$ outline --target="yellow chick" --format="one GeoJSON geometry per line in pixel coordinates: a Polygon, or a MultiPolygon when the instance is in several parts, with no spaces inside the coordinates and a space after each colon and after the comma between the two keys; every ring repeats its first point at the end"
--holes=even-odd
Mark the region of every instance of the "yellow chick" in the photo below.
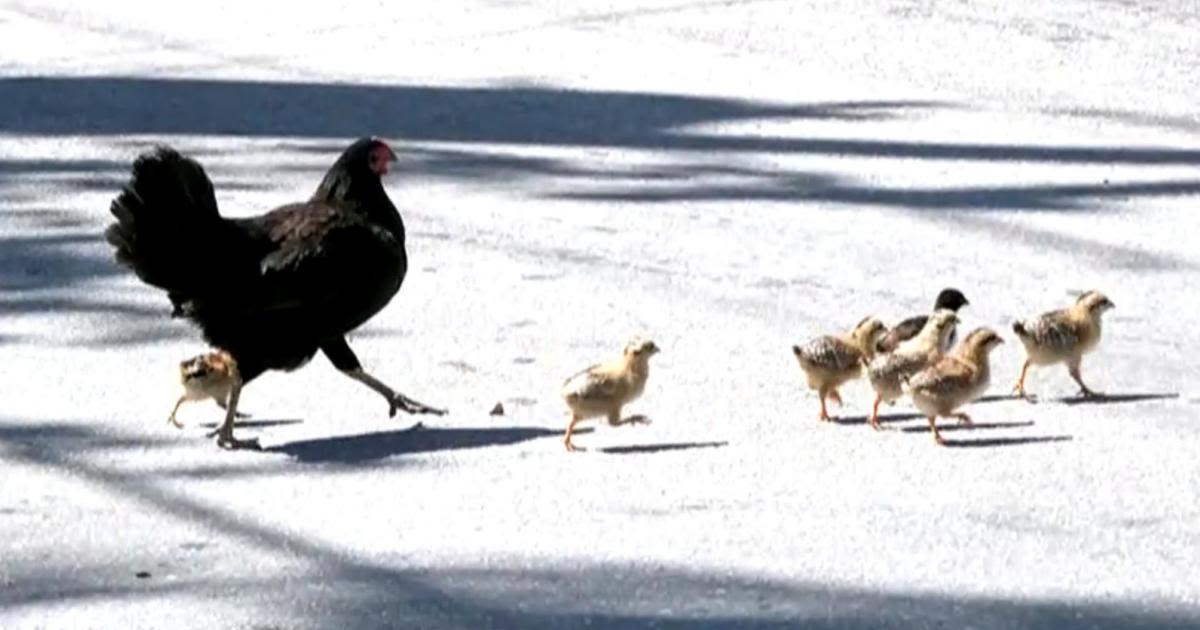
{"type": "Polygon", "coordinates": [[[1082,396],[1092,397],[1099,395],[1084,384],[1080,371],[1082,356],[1097,347],[1101,337],[1101,316],[1115,305],[1101,292],[1089,291],[1078,298],[1075,304],[1067,308],[1044,313],[1036,317],[1013,323],[1013,329],[1025,348],[1027,356],[1014,390],[1020,397],[1026,397],[1025,380],[1030,367],[1066,363],[1070,375],[1080,387],[1082,396]]]}
{"type": "Polygon", "coordinates": [[[237,364],[230,354],[222,350],[218,350],[191,358],[180,363],[180,377],[184,390],[174,407],[168,419],[169,423],[181,429],[184,425],[176,419],[177,411],[183,402],[201,400],[212,398],[222,409],[226,408],[228,398],[234,383],[238,376],[237,364]]]}
{"type": "Polygon", "coordinates": [[[640,396],[645,388],[649,373],[649,358],[660,351],[654,342],[648,339],[634,338],[625,347],[621,357],[605,363],[594,365],[568,378],[563,384],[562,395],[571,413],[571,419],[565,434],[564,443],[568,451],[580,450],[572,444],[572,435],[577,423],[585,419],[602,416],[606,417],[610,426],[619,426],[627,424],[648,424],[650,420],[640,415],[622,419],[621,414],[623,406],[640,396]]]}
{"type": "Polygon", "coordinates": [[[879,407],[882,402],[892,403],[903,395],[902,381],[927,367],[940,358],[954,333],[958,318],[953,310],[941,309],[929,316],[917,335],[900,343],[893,352],[877,356],[867,364],[867,377],[876,394],[869,422],[873,429],[880,430],[879,417],[879,407]]]}
{"type": "Polygon", "coordinates": [[[971,424],[971,419],[967,414],[955,411],[960,407],[976,399],[986,391],[990,380],[989,355],[994,348],[1004,342],[992,329],[980,328],[971,332],[964,341],[950,353],[907,380],[906,387],[915,405],[927,418],[935,443],[944,444],[936,424],[937,417],[957,417],[962,423],[971,424]]]}
{"type": "Polygon", "coordinates": [[[878,318],[868,317],[861,321],[850,333],[840,336],[823,336],[812,339],[801,346],[793,346],[792,350],[806,376],[808,387],[817,391],[820,401],[819,421],[830,421],[826,405],[826,398],[831,398],[841,406],[841,399],[838,388],[847,382],[861,376],[864,363],[873,358],[877,342],[886,331],[886,327],[878,318]]]}

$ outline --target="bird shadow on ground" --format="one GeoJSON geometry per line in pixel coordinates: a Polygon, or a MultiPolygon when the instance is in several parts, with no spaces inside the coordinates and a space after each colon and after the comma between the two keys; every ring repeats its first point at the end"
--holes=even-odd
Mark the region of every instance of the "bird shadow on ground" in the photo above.
{"type": "Polygon", "coordinates": [[[983,396],[971,402],[973,404],[987,403],[1022,400],[1022,397],[1014,393],[1007,394],[996,394],[983,396]]]}
{"type": "Polygon", "coordinates": [[[955,448],[977,448],[1015,446],[1070,441],[1074,439],[1071,435],[1047,435],[1045,436],[1005,437],[970,439],[964,440],[948,439],[944,441],[944,446],[955,448]]]}
{"type": "Polygon", "coordinates": [[[1172,400],[1180,398],[1179,393],[1128,393],[1126,394],[1100,394],[1091,397],[1077,396],[1054,399],[1054,402],[1070,405],[1091,404],[1112,404],[1162,400],[1172,400]]]}
{"type": "MultiPolygon", "coordinates": [[[[1017,421],[1013,422],[977,422],[970,424],[951,424],[943,425],[939,423],[938,428],[940,432],[998,429],[1030,427],[1035,423],[1031,421],[1017,421]]],[[[929,425],[918,425],[917,426],[903,427],[899,429],[906,433],[930,433],[929,425]]]]}
{"type": "Polygon", "coordinates": [[[606,447],[596,449],[599,453],[612,454],[648,454],[675,451],[723,447],[728,445],[728,441],[710,441],[706,442],[688,442],[666,443],[606,447]]]}
{"type": "MultiPolygon", "coordinates": [[[[891,414],[881,414],[878,420],[882,423],[893,423],[922,419],[925,417],[916,413],[893,413],[891,414]]],[[[868,423],[869,416],[865,415],[855,416],[837,417],[832,420],[833,424],[850,426],[853,425],[863,425],[868,423]]]]}
{"type": "Polygon", "coordinates": [[[421,427],[291,442],[265,448],[264,451],[287,454],[302,463],[327,463],[358,464],[384,459],[392,456],[513,444],[546,437],[562,437],[562,430],[531,427],[457,428],[433,428],[421,427]]]}
{"type": "MultiPolygon", "coordinates": [[[[257,420],[245,419],[239,419],[234,421],[234,426],[238,428],[266,428],[299,424],[304,421],[300,419],[293,418],[291,419],[261,419],[257,420]]],[[[206,429],[214,429],[219,426],[219,422],[207,422],[197,425],[206,429]]]]}

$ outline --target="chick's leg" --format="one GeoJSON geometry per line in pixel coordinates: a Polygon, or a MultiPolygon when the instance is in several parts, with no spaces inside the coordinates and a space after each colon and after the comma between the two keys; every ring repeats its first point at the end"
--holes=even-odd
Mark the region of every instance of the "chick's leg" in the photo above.
{"type": "Polygon", "coordinates": [[[175,404],[168,418],[168,423],[178,428],[182,429],[184,425],[176,419],[176,415],[178,410],[182,404],[186,400],[186,396],[180,396],[180,397],[175,404]]]}
{"type": "Polygon", "coordinates": [[[928,416],[928,422],[935,444],[944,447],[945,443],[936,425],[936,417],[932,416],[928,416]]]}
{"type": "Polygon", "coordinates": [[[334,366],[347,376],[365,385],[385,398],[389,405],[389,416],[394,417],[398,409],[410,414],[423,414],[444,415],[447,411],[426,405],[395,391],[365,371],[343,336],[321,344],[320,349],[329,359],[334,366]]]}
{"type": "Polygon", "coordinates": [[[1031,361],[1027,358],[1023,365],[1018,381],[1012,391],[1019,397],[1029,399],[1024,386],[1028,371],[1031,365],[1031,361]]]}
{"type": "Polygon", "coordinates": [[[965,413],[954,413],[954,417],[958,419],[960,424],[968,425],[968,426],[973,424],[973,421],[969,415],[965,413]]]}
{"type": "Polygon", "coordinates": [[[564,443],[567,451],[572,452],[583,450],[585,450],[575,446],[572,442],[572,436],[575,426],[582,418],[578,415],[573,413],[565,434],[564,443]]]}
{"type": "Polygon", "coordinates": [[[826,398],[828,395],[828,389],[823,387],[818,391],[820,402],[820,410],[818,419],[823,422],[831,420],[826,407],[826,398]]]}
{"type": "Polygon", "coordinates": [[[1101,395],[1088,387],[1083,381],[1081,375],[1080,362],[1076,360],[1068,363],[1068,370],[1070,375],[1073,379],[1080,387],[1080,395],[1086,398],[1095,398],[1101,395]]]}
{"type": "Polygon", "coordinates": [[[877,394],[874,401],[869,423],[872,429],[879,431],[882,429],[879,421],[879,410],[882,400],[882,395],[877,394]]]}

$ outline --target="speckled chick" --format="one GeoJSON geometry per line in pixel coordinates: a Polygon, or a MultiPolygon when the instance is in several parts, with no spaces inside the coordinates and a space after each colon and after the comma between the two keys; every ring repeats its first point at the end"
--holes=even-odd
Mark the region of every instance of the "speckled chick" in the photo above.
{"type": "Polygon", "coordinates": [[[1025,382],[1030,367],[1066,363],[1070,375],[1081,388],[1081,396],[1092,397],[1099,395],[1084,384],[1081,374],[1081,363],[1083,355],[1095,349],[1100,341],[1102,329],[1101,318],[1104,313],[1114,308],[1114,304],[1101,292],[1089,291],[1078,298],[1075,304],[1070,307],[1045,313],[1013,324],[1013,329],[1026,351],[1027,356],[1014,390],[1020,397],[1026,397],[1025,382]]]}
{"type": "Polygon", "coordinates": [[[183,391],[176,403],[168,419],[169,423],[179,428],[184,426],[175,418],[179,407],[186,401],[197,401],[212,398],[222,409],[226,408],[228,397],[238,374],[236,362],[230,354],[218,349],[180,362],[180,375],[183,391]]]}
{"type": "Polygon", "coordinates": [[[927,418],[934,441],[941,446],[944,442],[937,428],[936,421],[937,417],[957,417],[961,423],[971,424],[971,418],[957,409],[976,399],[986,391],[990,381],[989,356],[993,349],[1004,342],[992,329],[980,328],[971,332],[961,344],[927,368],[907,380],[906,388],[915,405],[927,418]]]}
{"type": "Polygon", "coordinates": [[[879,431],[879,406],[884,402],[891,404],[903,395],[902,381],[929,366],[943,355],[947,340],[953,334],[959,319],[953,310],[943,309],[936,311],[926,319],[925,325],[917,335],[899,344],[893,352],[876,356],[867,366],[867,377],[876,395],[868,425],[879,431]]]}
{"type": "Polygon", "coordinates": [[[830,398],[840,405],[841,399],[838,388],[847,382],[861,376],[864,364],[874,357],[874,350],[879,339],[886,331],[884,324],[877,318],[867,316],[850,333],[840,336],[823,336],[815,338],[802,345],[792,346],[793,353],[806,376],[808,386],[817,392],[820,400],[819,421],[830,421],[825,399],[830,398]]]}
{"type": "Polygon", "coordinates": [[[648,424],[650,420],[640,415],[622,418],[622,407],[640,396],[644,390],[649,374],[649,359],[660,351],[652,340],[637,337],[630,341],[625,347],[621,357],[608,362],[594,365],[572,376],[564,382],[561,394],[571,413],[571,419],[565,434],[564,443],[568,451],[581,450],[572,443],[573,432],[578,422],[590,418],[605,416],[612,427],[630,424],[648,424]]]}

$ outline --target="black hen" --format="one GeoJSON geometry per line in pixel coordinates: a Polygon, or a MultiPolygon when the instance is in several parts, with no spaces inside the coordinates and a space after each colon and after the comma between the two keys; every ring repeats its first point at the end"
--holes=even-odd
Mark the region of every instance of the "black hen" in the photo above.
{"type": "Polygon", "coordinates": [[[393,416],[398,408],[410,413],[445,413],[400,395],[364,371],[344,336],[381,310],[399,290],[407,270],[404,224],[380,181],[396,155],[382,140],[365,137],[353,143],[338,157],[309,201],[284,206],[252,218],[230,219],[219,216],[211,183],[200,164],[165,146],[140,156],[133,165],[132,178],[110,208],[117,220],[104,233],[119,262],[133,269],[142,281],[167,291],[176,314],[195,321],[209,343],[232,354],[241,378],[230,394],[226,419],[216,433],[222,446],[238,446],[231,433],[240,387],[269,369],[289,370],[302,366],[320,349],[338,369],[386,397],[393,416]]]}

